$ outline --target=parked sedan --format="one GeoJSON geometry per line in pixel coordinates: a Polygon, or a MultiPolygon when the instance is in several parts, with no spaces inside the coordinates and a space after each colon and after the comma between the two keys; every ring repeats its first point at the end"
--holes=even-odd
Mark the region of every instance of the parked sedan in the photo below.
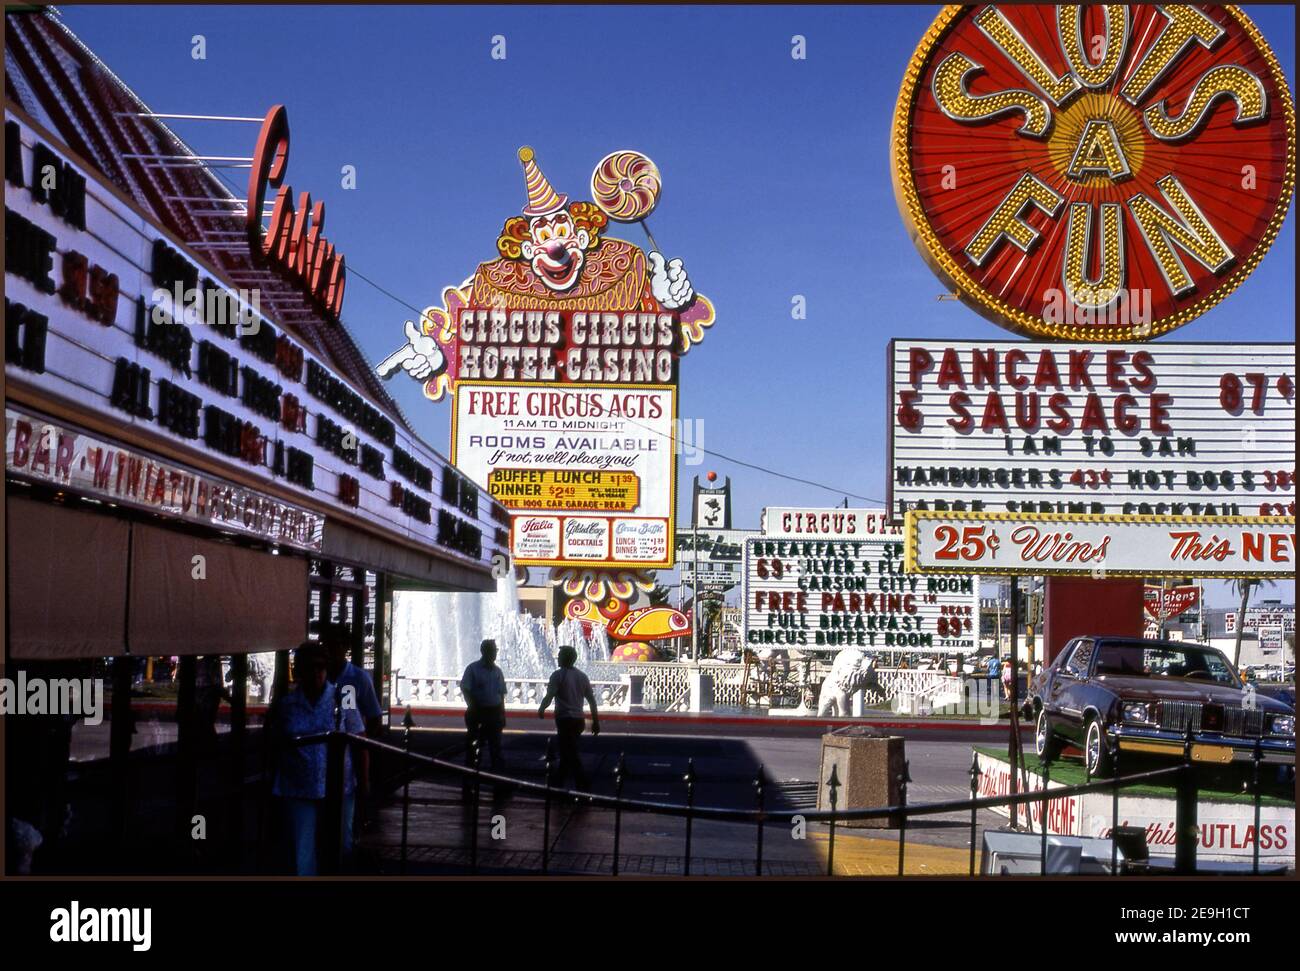
{"type": "Polygon", "coordinates": [[[1117,740],[1120,751],[1181,757],[1190,731],[1193,760],[1218,763],[1252,759],[1257,741],[1265,761],[1293,763],[1295,758],[1295,720],[1293,707],[1246,687],[1222,652],[1194,643],[1097,636],[1072,639],[1045,671],[1030,700],[1036,717],[1036,750],[1042,758],[1054,758],[1064,742],[1081,747],[1089,773],[1103,778],[1112,772],[1110,738],[1117,740]]]}

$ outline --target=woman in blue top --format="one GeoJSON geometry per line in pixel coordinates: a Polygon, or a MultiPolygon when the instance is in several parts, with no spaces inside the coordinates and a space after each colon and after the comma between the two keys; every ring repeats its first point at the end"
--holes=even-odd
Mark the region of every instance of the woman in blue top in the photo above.
{"type": "MultiPolygon", "coordinates": [[[[296,686],[274,705],[268,715],[268,724],[276,756],[272,793],[281,799],[296,875],[313,875],[317,873],[317,833],[325,810],[327,746],[324,741],[305,745],[292,744],[293,737],[333,731],[336,700],[335,686],[326,677],[326,658],[322,645],[305,641],[294,653],[293,675],[296,686]]],[[[351,850],[350,803],[355,799],[356,777],[352,772],[350,745],[345,753],[341,846],[346,859],[351,850]]],[[[351,734],[364,734],[364,723],[356,706],[344,706],[341,711],[341,729],[351,734]]],[[[362,748],[358,753],[359,768],[364,772],[367,752],[362,748]]]]}

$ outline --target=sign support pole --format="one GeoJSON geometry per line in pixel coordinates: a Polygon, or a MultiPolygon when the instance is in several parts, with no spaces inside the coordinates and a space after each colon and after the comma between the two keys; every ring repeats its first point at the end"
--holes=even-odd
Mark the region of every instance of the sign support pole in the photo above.
{"type": "MultiPolygon", "coordinates": [[[[1010,657],[1012,676],[1009,689],[1010,715],[1010,732],[1008,753],[1011,767],[1010,778],[1010,794],[1014,797],[1018,792],[1018,777],[1020,760],[1019,751],[1019,727],[1017,714],[1018,698],[1019,630],[1018,600],[1019,594],[1018,577],[1013,575],[1010,579],[1011,629],[1010,657]]],[[[1017,804],[1010,805],[1012,829],[1017,828],[1019,812],[1017,804]]]]}
{"type": "Polygon", "coordinates": [[[691,659],[693,663],[698,663],[698,628],[700,617],[699,603],[698,552],[698,522],[693,514],[692,533],[692,590],[693,602],[692,606],[691,659]]]}

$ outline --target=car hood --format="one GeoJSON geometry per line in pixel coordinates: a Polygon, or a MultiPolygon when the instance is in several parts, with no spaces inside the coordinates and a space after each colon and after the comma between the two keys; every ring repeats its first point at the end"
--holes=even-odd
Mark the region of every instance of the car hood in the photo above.
{"type": "MultiPolygon", "coordinates": [[[[1102,675],[1094,679],[1126,700],[1139,701],[1157,701],[1162,700],[1221,704],[1226,706],[1237,707],[1243,706],[1246,695],[1245,691],[1230,686],[1172,678],[1156,678],[1120,675],[1102,675]]],[[[1292,709],[1284,703],[1256,691],[1254,704],[1261,710],[1272,713],[1291,713],[1292,709]]]]}

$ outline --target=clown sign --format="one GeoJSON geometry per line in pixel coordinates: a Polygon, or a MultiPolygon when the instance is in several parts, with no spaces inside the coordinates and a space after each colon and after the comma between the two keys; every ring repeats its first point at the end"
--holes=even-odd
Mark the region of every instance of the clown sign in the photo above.
{"type": "Polygon", "coordinates": [[[505,220],[496,242],[497,258],[481,264],[466,283],[444,289],[442,306],[427,308],[419,323],[406,323],[406,342],[377,367],[385,379],[402,371],[422,383],[425,396],[435,401],[454,393],[452,459],[478,484],[512,511],[511,547],[516,562],[557,567],[646,569],[672,566],[675,511],[676,386],[679,360],[714,322],[712,303],[697,293],[680,259],[665,259],[643,222],[659,201],[660,172],[647,157],[627,150],[609,154],[597,164],[590,183],[594,202],[574,201],[555,189],[543,173],[531,148],[520,148],[526,201],[519,214],[505,220]],[[648,251],[609,234],[611,221],[640,222],[653,247],[648,251]]]}
{"type": "Polygon", "coordinates": [[[1294,188],[1295,112],[1281,67],[1254,25],[1236,7],[1205,5],[985,5],[946,7],[929,30],[908,67],[897,105],[891,147],[892,170],[900,208],[913,240],[941,279],[978,312],[1009,329],[1031,336],[1093,341],[1145,340],[1181,326],[1222,301],[1254,270],[1280,229],[1294,188]]]}

